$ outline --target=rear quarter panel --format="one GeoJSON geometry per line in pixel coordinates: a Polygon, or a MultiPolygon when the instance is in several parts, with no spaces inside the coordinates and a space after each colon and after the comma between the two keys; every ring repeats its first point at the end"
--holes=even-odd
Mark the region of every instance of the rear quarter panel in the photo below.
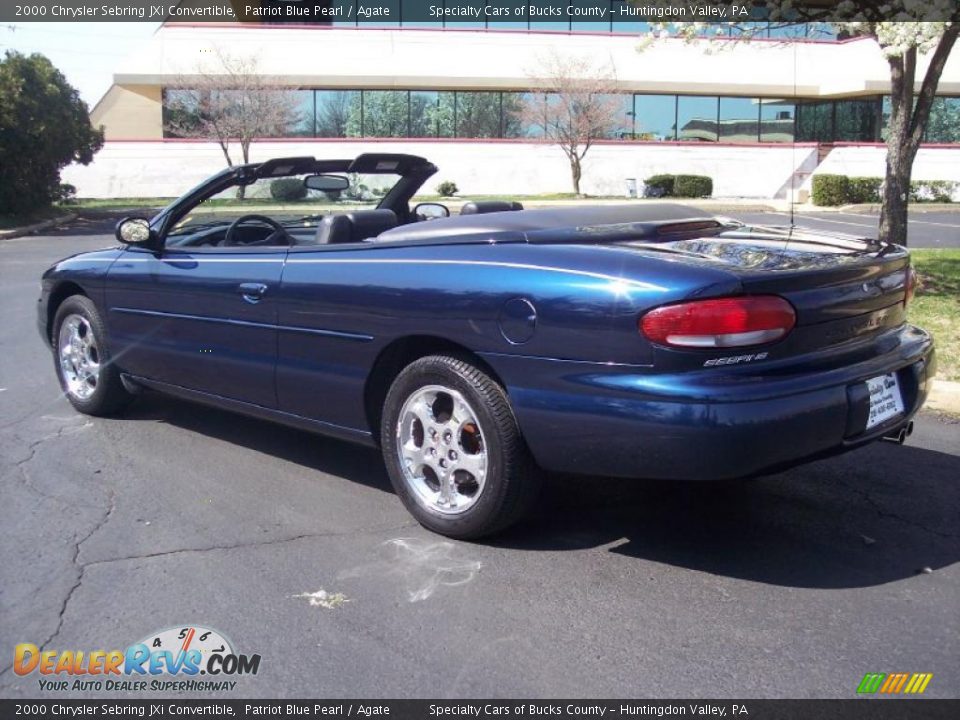
{"type": "MultiPolygon", "coordinates": [[[[651,363],[651,348],[637,331],[637,318],[648,307],[694,295],[706,287],[736,289],[737,283],[728,274],[599,246],[533,246],[522,243],[443,245],[439,246],[307,248],[290,251],[281,286],[278,380],[278,401],[283,410],[350,428],[365,427],[363,396],[365,382],[378,356],[395,341],[412,336],[444,339],[490,359],[500,356],[560,359],[586,363],[620,363],[643,366],[651,363]],[[529,300],[536,312],[534,332],[526,342],[511,341],[504,333],[501,318],[506,303],[515,297],[529,300]]],[[[503,363],[503,380],[508,387],[525,385],[524,363],[503,363]]]]}

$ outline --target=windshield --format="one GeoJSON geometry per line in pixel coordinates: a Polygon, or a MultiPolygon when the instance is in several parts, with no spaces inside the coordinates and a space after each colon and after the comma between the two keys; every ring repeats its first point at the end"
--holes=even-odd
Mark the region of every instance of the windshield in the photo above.
{"type": "Polygon", "coordinates": [[[353,209],[375,207],[400,178],[397,174],[348,174],[349,187],[341,191],[320,191],[309,189],[304,185],[305,175],[263,178],[245,186],[235,185],[199,203],[173,227],[169,235],[181,235],[191,233],[204,227],[228,224],[241,215],[254,214],[265,215],[286,226],[313,227],[324,215],[349,211],[353,209]]]}

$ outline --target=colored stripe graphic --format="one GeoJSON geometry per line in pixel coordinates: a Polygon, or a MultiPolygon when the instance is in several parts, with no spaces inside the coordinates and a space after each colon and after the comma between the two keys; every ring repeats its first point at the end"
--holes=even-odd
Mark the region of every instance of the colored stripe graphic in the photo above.
{"type": "Polygon", "coordinates": [[[904,693],[917,694],[923,693],[932,678],[932,673],[914,673],[909,682],[904,690],[904,693]]]}
{"type": "Polygon", "coordinates": [[[857,688],[857,693],[868,694],[878,693],[885,694],[923,694],[933,677],[933,673],[866,673],[857,688]]]}
{"type": "Polygon", "coordinates": [[[866,673],[857,689],[857,693],[874,693],[878,690],[886,675],[883,673],[866,673]]]}

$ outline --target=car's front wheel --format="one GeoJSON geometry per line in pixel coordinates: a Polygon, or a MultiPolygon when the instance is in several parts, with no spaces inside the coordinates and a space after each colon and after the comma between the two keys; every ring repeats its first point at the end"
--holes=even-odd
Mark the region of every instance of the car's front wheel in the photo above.
{"type": "Polygon", "coordinates": [[[472,539],[500,531],[520,518],[534,497],[539,486],[539,471],[529,455],[504,389],[486,373],[469,362],[452,356],[436,355],[418,359],[402,371],[391,386],[385,401],[381,430],[381,445],[392,484],[409,511],[428,529],[457,539],[472,539]]]}
{"type": "Polygon", "coordinates": [[[131,398],[123,386],[116,368],[112,365],[106,342],[105,328],[94,303],[87,296],[75,295],[64,300],[57,310],[54,320],[52,337],[56,372],[62,389],[67,398],[76,409],[89,415],[105,415],[114,412],[123,406],[131,398]]]}

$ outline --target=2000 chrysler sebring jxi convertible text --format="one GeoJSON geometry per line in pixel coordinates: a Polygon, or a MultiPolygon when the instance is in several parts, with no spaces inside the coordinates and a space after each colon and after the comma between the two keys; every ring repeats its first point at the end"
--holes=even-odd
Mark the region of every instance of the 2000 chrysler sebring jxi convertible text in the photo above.
{"type": "Polygon", "coordinates": [[[38,319],[43,339],[51,344],[61,386],[77,410],[95,415],[113,412],[144,387],[380,447],[393,485],[410,512],[428,529],[465,539],[495,532],[518,518],[534,496],[540,469],[613,476],[701,479],[740,478],[887,438],[903,438],[926,395],[935,364],[931,337],[904,321],[915,278],[905,248],[876,241],[718,220],[692,208],[658,203],[526,210],[516,203],[468,203],[455,218],[440,204],[409,205],[414,193],[437,169],[421,157],[367,153],[352,160],[279,159],[224,170],[168,206],[152,219],[126,218],[116,228],[122,246],[67,258],[44,273],[38,319]],[[376,209],[344,211],[364,200],[377,200],[376,209]],[[261,214],[237,214],[237,208],[261,208],[261,214]],[[273,196],[300,198],[281,205],[273,196]]]}

